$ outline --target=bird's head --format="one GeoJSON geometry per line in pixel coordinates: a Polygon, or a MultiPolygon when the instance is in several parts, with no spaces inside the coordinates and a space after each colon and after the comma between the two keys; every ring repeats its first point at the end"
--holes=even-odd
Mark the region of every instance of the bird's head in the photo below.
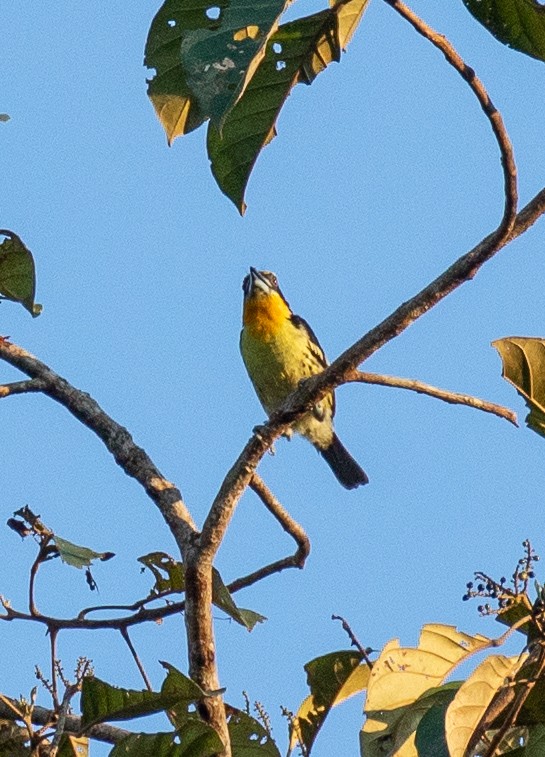
{"type": "Polygon", "coordinates": [[[242,287],[244,295],[243,322],[246,327],[260,329],[266,328],[273,330],[291,315],[291,310],[279,287],[276,275],[268,271],[259,271],[251,266],[250,273],[245,276],[242,287]]]}

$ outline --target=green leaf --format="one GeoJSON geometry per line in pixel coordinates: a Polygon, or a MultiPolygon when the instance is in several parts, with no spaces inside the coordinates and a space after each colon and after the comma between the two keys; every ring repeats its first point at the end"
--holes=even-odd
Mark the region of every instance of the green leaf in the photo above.
{"type": "Polygon", "coordinates": [[[245,209],[244,195],[249,176],[260,152],[275,135],[275,123],[282,106],[294,86],[300,82],[308,84],[333,61],[339,61],[342,49],[347,45],[367,5],[368,0],[339,0],[329,9],[282,25],[270,38],[264,58],[240,99],[224,120],[221,130],[213,123],[209,124],[207,146],[213,174],[222,192],[231,199],[243,215],[245,209]]]}
{"type": "Polygon", "coordinates": [[[56,757],[89,757],[90,749],[89,739],[85,737],[79,737],[65,733],[62,737],[60,745],[56,757]]]}
{"type": "Polygon", "coordinates": [[[182,749],[180,753],[180,757],[212,757],[223,750],[223,744],[221,739],[218,734],[212,726],[195,717],[188,721],[178,732],[181,743],[182,749]]]}
{"type": "Polygon", "coordinates": [[[228,727],[231,743],[233,757],[268,757],[280,757],[280,753],[274,741],[263,725],[249,715],[239,710],[230,707],[231,713],[228,720],[228,727]]]}
{"type": "Polygon", "coordinates": [[[492,342],[492,346],[497,349],[502,360],[502,376],[513,385],[519,394],[523,397],[530,412],[525,420],[529,428],[542,436],[545,436],[545,340],[537,338],[523,337],[507,337],[492,342]]]}
{"type": "Polygon", "coordinates": [[[181,61],[180,52],[184,29],[198,23],[199,11],[178,0],[167,0],[159,10],[152,22],[146,43],[144,63],[149,69],[155,69],[155,75],[148,82],[148,95],[165,130],[169,145],[178,136],[189,133],[204,122],[207,116],[201,112],[191,93],[181,61]]]}
{"type": "Polygon", "coordinates": [[[299,742],[305,746],[305,753],[310,752],[320,729],[333,706],[366,687],[369,677],[370,670],[367,665],[361,666],[362,655],[352,650],[330,653],[314,659],[305,665],[307,680],[311,693],[301,705],[290,727],[290,744],[289,755],[299,742]],[[359,683],[353,686],[354,679],[359,683]]]}
{"type": "Polygon", "coordinates": [[[218,125],[240,96],[262,58],[268,38],[277,26],[278,19],[287,4],[287,0],[263,0],[253,5],[240,0],[167,0],[152,21],[145,51],[145,66],[156,69],[156,75],[149,83],[148,94],[166,131],[169,142],[179,135],[187,133],[210,117],[218,125]]]}
{"type": "MultiPolygon", "coordinates": [[[[438,707],[443,713],[441,721],[444,725],[444,713],[460,687],[462,682],[455,681],[438,687],[430,688],[413,702],[404,706],[378,711],[366,711],[367,720],[360,734],[360,741],[362,753],[368,757],[376,757],[388,754],[397,754],[399,750],[405,750],[409,753],[416,748],[416,737],[422,723],[429,712],[438,707]]],[[[429,734],[426,735],[426,745],[429,749],[421,755],[419,750],[419,757],[437,757],[443,757],[440,747],[444,740],[444,727],[442,727],[443,741],[436,742],[437,752],[434,752],[432,746],[429,742],[429,734]]],[[[399,754],[407,754],[403,751],[399,754]]]]}
{"type": "Polygon", "coordinates": [[[422,717],[417,727],[415,737],[415,745],[418,753],[418,757],[449,757],[448,748],[445,735],[445,715],[448,707],[456,692],[455,687],[449,691],[450,696],[446,697],[439,703],[432,706],[422,717]]]}
{"type": "Polygon", "coordinates": [[[529,729],[528,738],[525,748],[524,757],[542,757],[545,753],[545,725],[539,724],[529,729]]]}
{"type": "Polygon", "coordinates": [[[176,593],[182,593],[185,589],[185,573],[183,564],[177,561],[166,553],[160,552],[153,552],[140,557],[137,560],[147,567],[152,573],[155,579],[155,584],[151,591],[151,595],[161,596],[165,594],[176,593]]]}
{"type": "Polygon", "coordinates": [[[110,552],[99,553],[89,548],[77,545],[54,534],[53,540],[63,562],[79,569],[90,566],[94,560],[98,560],[105,561],[112,558],[114,554],[110,552]]]}
{"type": "Polygon", "coordinates": [[[182,753],[182,747],[176,741],[177,734],[173,732],[174,733],[134,734],[118,742],[109,754],[109,757],[181,757],[182,753]]]}
{"type": "Polygon", "coordinates": [[[34,318],[40,314],[42,306],[34,303],[35,291],[35,267],[32,255],[19,237],[11,231],[0,229],[0,236],[6,237],[0,244],[0,296],[6,299],[21,303],[34,318]]]}
{"type": "MultiPolygon", "coordinates": [[[[137,559],[152,572],[155,578],[155,583],[150,596],[161,596],[172,593],[182,593],[185,589],[185,572],[183,564],[162,552],[154,552],[137,559]]],[[[233,600],[218,571],[213,567],[212,572],[213,588],[213,603],[236,621],[251,631],[258,622],[263,622],[267,618],[251,610],[238,608],[233,600]]]]}
{"type": "Polygon", "coordinates": [[[187,703],[196,701],[206,696],[212,695],[216,692],[204,692],[198,684],[186,676],[169,663],[161,661],[161,665],[167,670],[167,675],[161,689],[161,693],[166,702],[182,702],[187,703]]]}
{"type": "Polygon", "coordinates": [[[86,728],[93,724],[108,720],[121,720],[144,716],[164,710],[169,704],[165,702],[165,697],[158,693],[145,690],[131,690],[115,687],[93,676],[87,676],[83,679],[81,699],[82,726],[86,728]]]}
{"type": "Polygon", "coordinates": [[[210,725],[198,720],[194,720],[178,732],[149,734],[134,734],[119,742],[110,753],[110,757],[212,757],[223,749],[223,745],[217,733],[210,725]]]}
{"type": "Polygon", "coordinates": [[[213,602],[217,607],[221,609],[234,620],[245,627],[250,631],[254,628],[257,623],[264,622],[267,618],[251,610],[239,608],[233,600],[218,571],[214,567],[212,570],[213,590],[213,602]]]}
{"type": "Polygon", "coordinates": [[[464,0],[464,4],[472,14],[496,39],[510,47],[540,60],[545,61],[545,7],[536,0],[464,0]]]}

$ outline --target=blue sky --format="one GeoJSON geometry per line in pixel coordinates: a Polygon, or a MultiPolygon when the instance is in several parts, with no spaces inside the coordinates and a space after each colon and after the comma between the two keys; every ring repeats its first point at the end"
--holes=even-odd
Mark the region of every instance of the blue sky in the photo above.
{"type": "MultiPolygon", "coordinates": [[[[143,445],[165,475],[178,484],[197,522],[201,523],[224,475],[263,415],[238,354],[242,279],[250,265],[275,271],[292,308],[311,323],[331,360],[496,227],[503,204],[498,148],[471,92],[437,52],[380,0],[373,0],[341,64],[331,66],[312,86],[295,88],[278,122],[279,135],[260,157],[248,188],[244,219],[212,183],[201,129],[169,148],[145,92],[144,41],[158,3],[81,3],[19,1],[0,10],[3,33],[1,110],[12,117],[0,126],[3,195],[1,225],[20,234],[35,255],[42,316],[34,320],[14,304],[1,304],[1,330],[90,394],[143,445]]],[[[306,569],[274,576],[238,595],[237,602],[269,617],[251,634],[216,614],[220,677],[230,703],[241,705],[243,688],[269,712],[281,750],[287,742],[279,705],[294,709],[306,694],[304,662],[348,643],[332,612],[346,617],[364,644],[377,649],[394,636],[411,645],[424,622],[446,622],[468,631],[498,636],[502,627],[477,615],[476,603],[461,603],[465,583],[478,568],[498,576],[512,572],[526,536],[543,552],[544,441],[536,435],[481,412],[390,389],[354,385],[337,391],[337,431],[371,478],[370,486],[347,493],[306,441],[280,441],[259,467],[264,480],[308,533],[313,547],[306,569]]],[[[176,554],[170,533],[143,492],[119,470],[99,441],[51,400],[34,394],[0,402],[3,437],[2,521],[26,503],[63,537],[118,556],[94,570],[101,594],[89,593],[82,574],[56,563],[45,566],[38,582],[38,604],[45,611],[67,616],[90,604],[135,601],[150,588],[135,558],[155,549],[176,554]]],[[[500,361],[489,342],[505,335],[543,335],[543,220],[489,263],[479,274],[370,359],[364,369],[414,378],[512,406],[524,419],[524,405],[500,376],[500,361]]],[[[545,66],[498,44],[457,1],[414,0],[413,9],[449,38],[485,83],[511,134],[519,167],[521,206],[544,185],[545,161],[541,111],[545,66]]],[[[286,553],[293,547],[250,492],[242,499],[217,560],[226,582],[286,553]]],[[[1,624],[0,691],[14,695],[31,690],[35,663],[47,670],[48,644],[41,628],[1,624]]],[[[93,658],[96,675],[118,685],[141,688],[140,677],[120,637],[104,632],[61,635],[59,650],[68,671],[79,654],[93,658]]],[[[172,619],[160,626],[135,629],[133,639],[156,687],[163,678],[159,658],[187,669],[182,622],[172,619]]],[[[316,743],[315,756],[357,755],[362,703],[354,700],[334,712],[316,743]]],[[[0,592],[22,609],[34,547],[3,529],[0,592]]],[[[0,365],[0,382],[17,379],[15,370],[0,365]]],[[[320,6],[302,3],[291,14],[310,12],[320,6]]]]}

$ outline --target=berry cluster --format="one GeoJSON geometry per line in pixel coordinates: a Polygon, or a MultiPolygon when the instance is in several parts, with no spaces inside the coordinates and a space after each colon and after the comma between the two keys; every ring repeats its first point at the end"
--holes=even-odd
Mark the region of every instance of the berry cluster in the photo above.
{"type": "Polygon", "coordinates": [[[529,540],[525,540],[522,545],[526,553],[519,561],[508,585],[506,577],[500,577],[499,582],[482,572],[475,572],[476,585],[472,580],[466,584],[467,592],[462,596],[463,601],[478,597],[495,600],[497,604],[496,610],[488,603],[478,606],[479,614],[485,615],[496,614],[507,608],[514,602],[516,598],[527,593],[529,581],[535,577],[534,564],[539,560],[539,556],[534,551],[529,540]]]}

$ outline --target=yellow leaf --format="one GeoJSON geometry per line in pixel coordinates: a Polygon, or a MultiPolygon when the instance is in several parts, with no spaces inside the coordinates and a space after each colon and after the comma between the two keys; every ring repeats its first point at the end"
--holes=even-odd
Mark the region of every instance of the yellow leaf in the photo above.
{"type": "Polygon", "coordinates": [[[452,626],[437,624],[427,624],[422,630],[418,648],[400,648],[398,640],[393,640],[385,646],[373,667],[369,681],[365,712],[395,709],[412,703],[428,689],[440,685],[444,679],[461,660],[489,643],[489,639],[480,635],[471,636],[458,631],[452,626]]]}
{"type": "Polygon", "coordinates": [[[525,400],[530,412],[525,420],[528,426],[541,436],[545,436],[545,340],[537,338],[523,337],[508,337],[492,342],[492,346],[497,349],[502,360],[502,374],[505,379],[514,386],[517,391],[525,400]]]}
{"type": "Polygon", "coordinates": [[[450,757],[464,757],[468,743],[492,700],[501,688],[515,675],[526,660],[526,656],[522,655],[517,657],[491,656],[482,662],[462,685],[447,710],[445,721],[445,731],[450,757]]]}
{"type": "Polygon", "coordinates": [[[186,133],[186,129],[191,109],[190,98],[172,94],[154,94],[150,92],[149,96],[158,117],[166,133],[168,144],[171,145],[175,138],[186,133]]]}
{"type": "Polygon", "coordinates": [[[335,699],[332,706],[336,706],[356,694],[360,693],[366,689],[370,680],[371,668],[365,663],[363,663],[354,669],[354,670],[342,686],[335,699]]]}

